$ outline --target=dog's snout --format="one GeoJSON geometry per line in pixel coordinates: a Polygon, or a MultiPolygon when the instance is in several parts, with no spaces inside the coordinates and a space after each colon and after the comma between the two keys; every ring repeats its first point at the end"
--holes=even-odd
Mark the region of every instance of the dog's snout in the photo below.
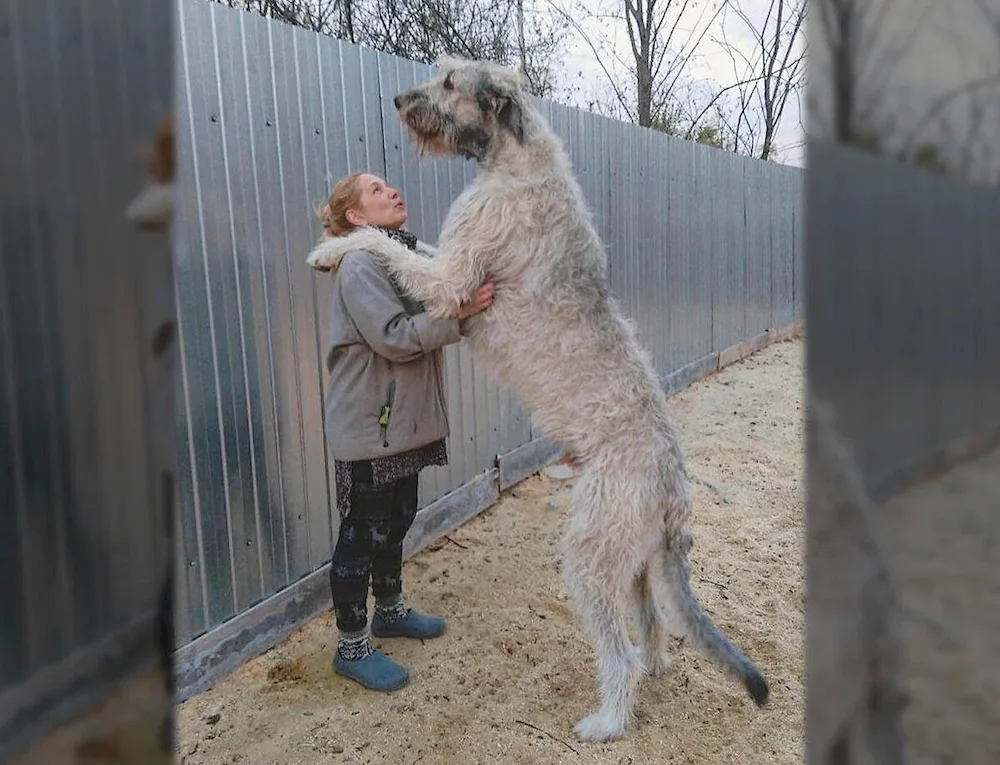
{"type": "Polygon", "coordinates": [[[411,90],[400,93],[394,97],[393,102],[397,110],[413,105],[415,102],[424,100],[424,94],[419,90],[411,90]]]}

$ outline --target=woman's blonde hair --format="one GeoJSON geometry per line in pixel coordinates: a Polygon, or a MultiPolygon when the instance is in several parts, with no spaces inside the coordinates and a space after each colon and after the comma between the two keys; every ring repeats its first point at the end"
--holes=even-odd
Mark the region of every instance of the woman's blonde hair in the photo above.
{"type": "Polygon", "coordinates": [[[350,232],[354,227],[347,219],[346,214],[349,209],[357,206],[361,198],[362,190],[359,179],[363,173],[356,171],[348,174],[335,184],[326,202],[315,213],[322,223],[325,233],[329,236],[341,236],[350,232]]]}

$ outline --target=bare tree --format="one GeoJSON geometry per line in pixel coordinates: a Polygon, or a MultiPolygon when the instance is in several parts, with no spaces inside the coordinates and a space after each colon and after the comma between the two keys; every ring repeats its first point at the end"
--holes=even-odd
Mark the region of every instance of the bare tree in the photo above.
{"type": "Polygon", "coordinates": [[[221,3],[421,62],[432,63],[444,53],[491,61],[521,68],[530,91],[537,96],[552,96],[556,86],[556,63],[566,40],[567,24],[530,6],[531,0],[437,0],[214,0],[221,3]]]}
{"type": "Polygon", "coordinates": [[[525,28],[524,5],[523,0],[516,0],[517,10],[518,49],[519,53],[521,72],[527,74],[527,64],[525,42],[525,28]]]}
{"type": "Polygon", "coordinates": [[[933,6],[931,0],[918,7],[907,6],[905,14],[897,12],[897,0],[881,0],[877,4],[867,0],[812,0],[812,29],[810,49],[811,68],[817,75],[810,78],[809,101],[811,131],[815,136],[870,150],[881,151],[886,138],[898,128],[897,118],[884,105],[893,74],[911,48],[933,6]],[[908,25],[899,22],[888,25],[885,21],[890,14],[911,19],[908,25]]]}
{"type": "Polygon", "coordinates": [[[546,0],[553,11],[569,23],[589,48],[605,75],[616,104],[615,109],[637,124],[648,127],[672,123],[670,112],[676,110],[679,88],[684,85],[688,68],[708,30],[722,12],[725,0],[613,0],[594,9],[579,3],[571,10],[554,0],[546,0]],[[620,54],[612,42],[613,30],[624,28],[630,47],[630,58],[620,54]],[[601,35],[587,34],[578,18],[600,22],[606,31],[601,35]],[[632,92],[621,83],[629,78],[635,86],[632,92]]]}
{"type": "Polygon", "coordinates": [[[728,40],[724,15],[721,38],[716,41],[730,57],[737,81],[734,87],[738,101],[735,121],[730,124],[736,145],[743,144],[748,153],[765,160],[773,156],[775,149],[775,137],[784,115],[788,99],[797,94],[804,84],[805,66],[804,24],[805,16],[805,0],[771,0],[766,15],[760,23],[753,21],[744,10],[739,0],[727,0],[727,10],[731,10],[754,41],[754,50],[749,55],[728,40]]]}
{"type": "Polygon", "coordinates": [[[639,124],[643,124],[643,110],[647,87],[651,121],[657,113],[662,114],[676,104],[678,86],[699,49],[708,31],[720,16],[726,6],[726,0],[623,0],[631,47],[634,56],[639,108],[639,124]],[[686,26],[697,12],[697,16],[692,27],[686,26]]]}
{"type": "Polygon", "coordinates": [[[343,28],[343,11],[346,6],[348,17],[352,0],[214,0],[230,7],[252,12],[321,33],[340,36],[343,28]]]}

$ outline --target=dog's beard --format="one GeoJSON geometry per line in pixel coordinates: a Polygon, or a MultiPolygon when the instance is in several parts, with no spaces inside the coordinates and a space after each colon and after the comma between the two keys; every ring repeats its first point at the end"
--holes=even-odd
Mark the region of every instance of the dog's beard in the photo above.
{"type": "Polygon", "coordinates": [[[440,143],[441,135],[431,135],[425,134],[407,125],[407,132],[411,142],[416,147],[417,160],[423,160],[431,156],[443,156],[449,154],[440,143]]]}
{"type": "Polygon", "coordinates": [[[447,132],[444,124],[440,117],[432,108],[425,106],[417,106],[398,112],[399,116],[412,143],[416,146],[418,159],[423,159],[428,156],[447,156],[455,153],[447,138],[447,132]]]}

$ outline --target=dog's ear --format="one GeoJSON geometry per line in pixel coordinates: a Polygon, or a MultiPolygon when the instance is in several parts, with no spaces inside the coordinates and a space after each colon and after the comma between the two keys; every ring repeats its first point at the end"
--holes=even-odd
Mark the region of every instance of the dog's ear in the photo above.
{"type": "Polygon", "coordinates": [[[499,109],[496,113],[498,123],[513,134],[518,143],[523,143],[524,137],[523,116],[522,109],[516,97],[507,96],[503,99],[499,109]]]}
{"type": "Polygon", "coordinates": [[[519,99],[518,88],[512,87],[509,78],[499,78],[484,76],[480,79],[476,92],[476,100],[482,112],[492,112],[496,117],[499,125],[512,133],[519,142],[523,142],[524,133],[523,128],[523,114],[519,99]]]}

